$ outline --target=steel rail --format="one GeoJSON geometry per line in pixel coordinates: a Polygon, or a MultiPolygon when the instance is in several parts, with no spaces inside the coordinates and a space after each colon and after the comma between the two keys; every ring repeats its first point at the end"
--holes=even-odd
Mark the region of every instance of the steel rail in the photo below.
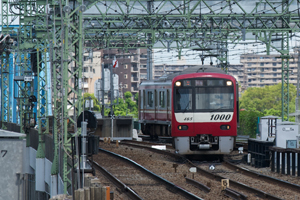
{"type": "Polygon", "coordinates": [[[232,199],[237,200],[246,200],[247,198],[247,196],[242,194],[243,193],[240,193],[232,189],[228,188],[224,189],[226,190],[222,190],[224,191],[224,195],[225,195],[232,198],[232,199]]]}
{"type": "MultiPolygon", "coordinates": [[[[234,187],[243,189],[256,194],[262,197],[267,198],[271,200],[283,200],[283,199],[268,193],[263,191],[249,186],[239,182],[229,179],[230,185],[234,187]]],[[[197,172],[202,174],[213,179],[218,180],[216,181],[220,181],[223,179],[228,179],[219,175],[214,174],[210,172],[200,168],[201,167],[198,167],[190,161],[188,159],[187,161],[188,163],[194,167],[198,168],[197,169],[197,172]]]]}
{"type": "Polygon", "coordinates": [[[300,185],[294,184],[287,181],[281,180],[270,176],[264,175],[248,169],[234,165],[235,164],[228,162],[230,161],[224,161],[224,163],[223,164],[229,168],[234,169],[234,170],[237,169],[243,173],[245,175],[253,177],[259,177],[265,181],[272,182],[276,182],[277,186],[279,183],[283,188],[287,188],[287,187],[293,190],[295,189],[300,191],[300,185]]]}
{"type": "Polygon", "coordinates": [[[129,187],[122,182],[117,178],[114,176],[109,172],[97,163],[98,162],[93,161],[93,166],[97,168],[98,172],[99,171],[107,178],[117,187],[131,199],[134,200],[144,200],[138,194],[129,187]]]}
{"type": "MultiPolygon", "coordinates": [[[[133,144],[123,143],[123,145],[126,145],[139,148],[144,148],[153,152],[154,152],[171,156],[172,157],[180,158],[182,159],[190,165],[197,168],[197,173],[200,173],[207,177],[220,181],[223,179],[227,179],[227,178],[217,175],[205,170],[198,167],[193,163],[189,160],[185,158],[185,157],[178,154],[174,153],[164,150],[160,150],[145,146],[137,145],[133,144]]],[[[234,187],[243,189],[248,191],[249,192],[255,193],[259,196],[264,197],[262,198],[267,198],[271,200],[283,200],[283,199],[263,191],[249,186],[239,182],[229,179],[230,183],[230,185],[234,187]]]]}
{"type": "Polygon", "coordinates": [[[188,199],[193,200],[203,200],[203,199],[193,194],[165,179],[161,177],[137,163],[132,160],[128,158],[112,152],[99,148],[99,150],[110,155],[112,155],[129,163],[132,164],[141,170],[145,172],[153,178],[161,182],[167,186],[167,189],[171,191],[179,194],[183,196],[188,199]]]}
{"type": "Polygon", "coordinates": [[[199,182],[189,178],[185,177],[187,183],[188,183],[195,186],[196,187],[203,191],[207,193],[210,192],[211,188],[199,182]]]}

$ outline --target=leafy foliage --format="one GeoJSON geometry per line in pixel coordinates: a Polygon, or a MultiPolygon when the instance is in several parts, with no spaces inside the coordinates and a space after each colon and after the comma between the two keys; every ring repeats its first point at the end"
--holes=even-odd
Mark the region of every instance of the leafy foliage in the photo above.
{"type": "Polygon", "coordinates": [[[240,111],[238,133],[240,135],[248,135],[253,138],[255,138],[258,131],[257,128],[257,121],[258,117],[264,116],[263,115],[261,112],[257,111],[247,111],[243,110],[245,111],[240,111]]]}
{"type": "MultiPolygon", "coordinates": [[[[261,88],[256,87],[248,88],[243,94],[241,99],[240,100],[240,109],[244,109],[248,111],[257,111],[262,112],[264,116],[272,114],[272,115],[281,116],[282,103],[281,98],[281,84],[277,84],[277,85],[270,86],[266,86],[261,88]]],[[[294,112],[295,110],[296,88],[294,85],[290,84],[289,87],[289,112],[294,112]]]]}
{"type": "MultiPolygon", "coordinates": [[[[246,135],[250,135],[250,137],[255,137],[257,130],[257,117],[265,116],[269,116],[269,115],[281,117],[282,112],[281,89],[282,84],[279,84],[271,86],[267,86],[260,88],[256,87],[248,88],[242,95],[240,99],[240,109],[245,110],[240,112],[240,125],[238,129],[239,134],[246,135]]],[[[289,88],[289,113],[295,112],[296,87],[290,83],[289,88]]],[[[290,121],[294,121],[294,118],[290,118],[290,121]]]]}
{"type": "MultiPolygon", "coordinates": [[[[117,116],[125,116],[129,115],[135,117],[133,118],[137,118],[138,116],[138,106],[136,102],[131,99],[132,97],[132,93],[128,91],[124,93],[124,95],[125,99],[119,98],[120,99],[115,99],[113,105],[114,103],[113,107],[114,115],[117,116]]],[[[109,108],[105,108],[105,116],[108,116],[110,111],[110,109],[109,108]]]]}
{"type": "MultiPolygon", "coordinates": [[[[92,110],[95,111],[100,111],[100,107],[99,103],[97,99],[94,95],[93,93],[84,93],[84,99],[82,103],[83,104],[82,106],[86,105],[85,104],[85,101],[90,99],[90,97],[93,101],[93,106],[92,110]]],[[[86,108],[84,109],[88,109],[90,108],[86,108]]]]}

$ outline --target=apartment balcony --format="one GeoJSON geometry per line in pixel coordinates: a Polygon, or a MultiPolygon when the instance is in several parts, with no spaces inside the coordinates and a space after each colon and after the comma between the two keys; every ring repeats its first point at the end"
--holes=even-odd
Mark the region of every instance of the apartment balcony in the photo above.
{"type": "Polygon", "coordinates": [[[138,87],[131,87],[131,92],[138,92],[138,87]]]}
{"type": "Polygon", "coordinates": [[[83,77],[90,78],[91,74],[92,75],[94,74],[91,72],[83,72],[82,75],[83,77]]]}
{"type": "Polygon", "coordinates": [[[139,80],[139,78],[137,77],[131,77],[131,82],[138,82],[139,80]]]}
{"type": "Polygon", "coordinates": [[[131,72],[138,72],[138,67],[131,67],[131,72]]]}
{"type": "Polygon", "coordinates": [[[83,88],[89,88],[89,84],[87,82],[83,82],[83,88]]]}

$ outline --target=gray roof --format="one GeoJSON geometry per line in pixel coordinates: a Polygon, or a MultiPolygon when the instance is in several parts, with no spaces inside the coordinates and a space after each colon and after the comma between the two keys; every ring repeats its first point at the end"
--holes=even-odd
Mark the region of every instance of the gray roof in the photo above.
{"type": "Polygon", "coordinates": [[[0,138],[13,138],[26,137],[26,134],[19,133],[5,130],[0,129],[0,138]]]}

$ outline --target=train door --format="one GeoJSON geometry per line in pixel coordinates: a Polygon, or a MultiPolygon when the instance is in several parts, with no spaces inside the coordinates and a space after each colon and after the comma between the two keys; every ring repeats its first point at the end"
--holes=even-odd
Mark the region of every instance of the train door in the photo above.
{"type": "Polygon", "coordinates": [[[141,109],[140,113],[141,115],[141,119],[145,120],[143,119],[145,119],[145,114],[146,106],[145,101],[146,97],[145,94],[145,90],[142,90],[140,94],[141,95],[140,108],[141,106],[140,110],[141,109]]]}
{"type": "Polygon", "coordinates": [[[168,88],[166,96],[168,97],[166,98],[167,104],[167,120],[170,121],[171,121],[171,100],[170,96],[171,98],[170,94],[170,90],[168,88]]]}
{"type": "Polygon", "coordinates": [[[157,90],[154,90],[154,120],[158,120],[157,119],[158,105],[157,100],[158,102],[157,97],[158,99],[157,90]]]}
{"type": "Polygon", "coordinates": [[[152,90],[146,90],[146,98],[147,98],[145,102],[145,112],[144,110],[145,115],[145,119],[150,120],[154,120],[155,116],[155,112],[153,112],[155,108],[155,106],[154,91],[152,90]]]}
{"type": "Polygon", "coordinates": [[[158,102],[156,119],[158,120],[165,121],[167,120],[167,108],[166,101],[167,103],[166,96],[166,90],[164,89],[161,89],[157,90],[157,98],[158,102]]]}

